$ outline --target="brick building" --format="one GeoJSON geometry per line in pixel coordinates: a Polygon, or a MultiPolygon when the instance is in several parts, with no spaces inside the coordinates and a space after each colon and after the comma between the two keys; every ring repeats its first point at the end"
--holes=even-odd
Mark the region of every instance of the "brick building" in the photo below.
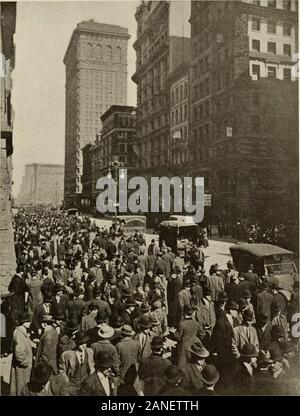
{"type": "Polygon", "coordinates": [[[168,175],[170,170],[170,86],[167,81],[169,75],[181,64],[188,60],[189,54],[189,38],[190,30],[188,22],[190,11],[190,2],[156,1],[144,1],[138,6],[135,16],[137,23],[137,37],[134,47],[136,51],[136,72],[131,78],[137,85],[137,149],[140,172],[147,176],[168,175]]]}
{"type": "Polygon", "coordinates": [[[96,200],[98,193],[96,189],[96,183],[99,178],[108,174],[109,168],[109,164],[113,162],[120,162],[127,170],[127,174],[128,178],[134,174],[136,169],[137,159],[134,147],[136,142],[136,107],[124,106],[113,105],[101,116],[102,126],[102,130],[101,135],[98,135],[94,144],[83,147],[83,170],[84,174],[81,181],[84,185],[84,190],[85,200],[84,205],[93,211],[96,207],[96,200]]]}
{"type": "Polygon", "coordinates": [[[25,165],[25,173],[17,201],[17,206],[26,205],[49,204],[62,204],[64,192],[64,165],[48,164],[39,164],[35,163],[31,164],[25,165]]]}
{"type": "Polygon", "coordinates": [[[192,2],[191,15],[191,51],[192,59],[190,75],[190,148],[194,150],[190,154],[191,174],[205,177],[205,193],[212,193],[212,211],[205,211],[214,219],[222,217],[227,219],[248,218],[254,221],[297,223],[298,213],[298,84],[293,75],[293,55],[298,49],[298,28],[297,5],[295,1],[252,1],[220,1],[192,2]]]}
{"type": "Polygon", "coordinates": [[[88,143],[92,142],[101,129],[101,121],[100,117],[112,104],[127,105],[127,45],[129,37],[128,29],[119,26],[100,23],[90,20],[79,23],[73,33],[64,58],[64,63],[66,67],[66,120],[65,143],[65,193],[64,198],[66,206],[75,206],[80,204],[82,188],[81,180],[82,170],[82,160],[81,149],[88,143]]]}
{"type": "Polygon", "coordinates": [[[0,116],[1,126],[1,143],[0,166],[0,270],[1,292],[5,291],[14,272],[16,264],[14,246],[14,237],[12,223],[11,205],[12,185],[12,164],[13,142],[13,110],[11,105],[12,83],[11,75],[15,65],[15,47],[13,39],[16,26],[16,2],[0,2],[0,54],[1,62],[0,71],[1,93],[1,112],[0,116]]]}

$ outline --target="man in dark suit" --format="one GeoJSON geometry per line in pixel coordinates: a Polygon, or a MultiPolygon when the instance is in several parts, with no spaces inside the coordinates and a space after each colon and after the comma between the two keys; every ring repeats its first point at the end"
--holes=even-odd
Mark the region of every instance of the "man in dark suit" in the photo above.
{"type": "Polygon", "coordinates": [[[260,350],[265,350],[268,345],[270,344],[271,340],[271,332],[272,326],[269,318],[269,314],[266,312],[262,313],[262,311],[258,316],[258,320],[256,326],[256,327],[260,350]]]}
{"type": "Polygon", "coordinates": [[[109,353],[105,352],[98,357],[95,361],[95,372],[86,378],[83,382],[80,389],[79,394],[81,396],[116,396],[116,390],[113,376],[112,375],[111,369],[113,366],[113,361],[109,353]]]}
{"type": "Polygon", "coordinates": [[[162,357],[163,351],[163,338],[157,336],[152,339],[150,346],[151,345],[152,354],[141,362],[139,369],[139,376],[141,383],[141,389],[147,396],[147,392],[144,391],[146,387],[151,384],[151,380],[155,379],[160,385],[159,391],[163,387],[164,383],[164,374],[166,370],[171,364],[169,360],[162,357]]]}
{"type": "Polygon", "coordinates": [[[43,316],[47,315],[51,315],[51,316],[55,315],[56,311],[53,305],[53,297],[46,294],[43,297],[43,302],[42,304],[37,306],[34,312],[32,319],[32,328],[35,332],[36,336],[37,335],[42,332],[41,331],[41,324],[43,320],[43,316]]]}
{"type": "Polygon", "coordinates": [[[83,299],[84,295],[84,292],[81,287],[78,287],[74,289],[73,297],[74,296],[73,300],[71,300],[67,303],[66,310],[66,320],[75,319],[80,323],[83,315],[83,311],[84,311],[86,307],[86,303],[83,299]]]}
{"type": "Polygon", "coordinates": [[[24,279],[23,278],[23,270],[24,272],[23,266],[17,266],[16,274],[12,278],[8,288],[9,292],[12,294],[10,298],[10,307],[11,315],[15,321],[16,321],[20,314],[25,311],[25,294],[27,287],[24,279]]]}
{"type": "Polygon", "coordinates": [[[237,326],[238,324],[237,316],[238,312],[238,305],[235,301],[230,301],[226,307],[226,314],[221,316],[214,327],[212,335],[211,345],[213,354],[216,354],[217,357],[218,367],[221,372],[223,369],[225,376],[232,363],[233,359],[232,351],[231,350],[232,346],[233,328],[237,326]]]}
{"type": "Polygon", "coordinates": [[[193,310],[190,306],[186,306],[184,310],[184,319],[180,322],[177,330],[175,334],[175,338],[178,342],[177,347],[177,359],[178,367],[184,368],[190,356],[190,348],[193,344],[198,336],[201,332],[201,328],[198,322],[192,319],[193,310]]]}
{"type": "Polygon", "coordinates": [[[59,283],[57,283],[54,287],[55,291],[55,295],[53,299],[53,310],[55,310],[57,315],[59,311],[59,314],[65,315],[67,304],[69,300],[69,296],[67,294],[63,293],[63,286],[59,283]]]}
{"type": "Polygon", "coordinates": [[[121,327],[122,338],[116,345],[116,347],[119,358],[120,364],[119,373],[119,377],[123,382],[127,372],[133,364],[137,369],[138,354],[139,346],[139,342],[133,339],[134,333],[131,326],[126,324],[121,327]]]}
{"type": "Polygon", "coordinates": [[[209,351],[204,347],[200,341],[196,341],[190,348],[191,357],[191,361],[187,364],[183,370],[184,374],[183,383],[184,387],[192,393],[197,394],[204,384],[203,382],[201,373],[206,364],[205,360],[209,355],[209,351]]]}
{"type": "Polygon", "coordinates": [[[40,339],[37,350],[35,362],[35,366],[41,363],[45,362],[49,364],[53,369],[54,373],[58,372],[57,371],[57,355],[58,337],[58,333],[53,325],[53,321],[52,316],[45,315],[43,316],[41,325],[43,330],[43,333],[40,339]]]}
{"type": "Polygon", "coordinates": [[[273,298],[273,296],[268,290],[268,282],[265,280],[262,281],[261,288],[262,290],[257,294],[256,299],[256,311],[257,315],[262,314],[266,314],[271,315],[271,306],[273,298]]]}

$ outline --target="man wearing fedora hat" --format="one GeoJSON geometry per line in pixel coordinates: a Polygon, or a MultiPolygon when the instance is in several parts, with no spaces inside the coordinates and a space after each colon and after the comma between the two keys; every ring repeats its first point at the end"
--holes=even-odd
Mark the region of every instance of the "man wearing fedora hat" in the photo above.
{"type": "Polygon", "coordinates": [[[266,312],[261,312],[258,316],[257,322],[255,327],[256,327],[257,334],[260,348],[260,350],[265,350],[268,345],[271,341],[271,332],[272,326],[270,320],[270,315],[266,312]]]}
{"type": "Polygon", "coordinates": [[[106,323],[101,323],[98,327],[98,341],[91,344],[91,349],[93,350],[95,359],[104,352],[108,352],[113,360],[113,366],[114,374],[118,376],[120,363],[118,354],[115,346],[110,341],[114,335],[114,330],[111,326],[106,323]]]}
{"type": "Polygon", "coordinates": [[[97,302],[93,301],[91,301],[88,305],[88,314],[83,316],[81,322],[81,327],[84,331],[88,332],[89,330],[94,328],[97,326],[96,317],[99,311],[99,308],[97,302]]]}
{"type": "Polygon", "coordinates": [[[125,324],[121,327],[121,331],[122,339],[116,344],[116,348],[118,355],[120,364],[119,373],[119,377],[123,382],[129,368],[133,365],[137,368],[138,356],[139,344],[138,340],[134,339],[133,338],[135,334],[130,325],[125,324]]]}
{"type": "Polygon", "coordinates": [[[220,317],[213,329],[212,337],[211,342],[211,350],[216,358],[218,364],[218,368],[220,372],[226,376],[228,374],[228,370],[232,365],[233,360],[232,351],[232,339],[234,334],[233,329],[238,326],[239,323],[237,319],[238,309],[238,304],[233,301],[229,301],[226,305],[226,313],[220,317]]]}
{"type": "Polygon", "coordinates": [[[82,318],[84,312],[86,308],[86,303],[83,299],[84,295],[84,291],[82,287],[81,286],[77,286],[74,290],[73,295],[73,299],[71,300],[67,303],[66,312],[66,318],[67,320],[72,319],[77,319],[79,323],[80,322],[82,318]]]}
{"type": "Polygon", "coordinates": [[[146,358],[150,356],[152,352],[150,342],[151,344],[151,336],[150,332],[153,327],[153,321],[149,315],[141,315],[141,316],[138,320],[138,331],[135,337],[135,338],[139,343],[138,357],[138,361],[139,363],[146,358]]]}
{"type": "Polygon", "coordinates": [[[120,290],[121,298],[117,300],[116,300],[112,306],[112,313],[116,316],[121,316],[124,311],[126,310],[126,306],[125,303],[126,299],[132,295],[132,294],[129,288],[123,288],[120,290]]]}
{"type": "Polygon", "coordinates": [[[116,396],[116,388],[114,378],[111,371],[114,365],[113,360],[109,352],[104,352],[99,355],[95,361],[95,372],[86,378],[83,382],[80,389],[79,394],[81,396],[116,396]]]}
{"type": "Polygon", "coordinates": [[[126,298],[125,302],[125,306],[126,308],[120,316],[121,316],[125,324],[127,324],[131,326],[133,326],[134,322],[134,318],[132,315],[133,312],[136,306],[135,298],[132,296],[130,296],[126,298]]]}
{"type": "Polygon", "coordinates": [[[165,383],[158,395],[161,396],[180,396],[184,397],[189,396],[191,395],[188,390],[186,390],[182,387],[183,377],[183,372],[181,369],[174,365],[169,365],[171,366],[168,366],[164,373],[164,379],[165,383]]]}
{"type": "Polygon", "coordinates": [[[256,329],[252,326],[254,317],[253,312],[247,309],[244,311],[242,324],[234,328],[233,331],[234,332],[232,340],[232,352],[235,358],[240,358],[240,353],[242,349],[245,344],[251,344],[255,346],[257,354],[259,350],[259,344],[256,329]]]}
{"type": "Polygon", "coordinates": [[[263,279],[261,284],[261,288],[260,292],[256,295],[256,312],[257,316],[262,313],[266,314],[271,315],[271,306],[273,298],[272,294],[268,291],[269,287],[267,279],[263,279]]]}
{"type": "Polygon", "coordinates": [[[203,368],[207,365],[205,361],[208,356],[209,358],[209,352],[198,339],[189,349],[190,353],[190,362],[183,368],[184,376],[184,380],[183,384],[191,393],[197,394],[203,386],[202,373],[203,368]]]}
{"type": "Polygon", "coordinates": [[[43,316],[41,325],[43,332],[39,342],[36,354],[35,362],[35,366],[42,362],[46,362],[52,366],[54,372],[57,373],[57,360],[58,334],[56,330],[53,325],[54,322],[52,316],[47,315],[43,316]]]}
{"type": "Polygon", "coordinates": [[[271,324],[272,326],[277,325],[279,325],[283,328],[284,332],[285,339],[287,339],[289,334],[289,325],[287,321],[286,317],[282,312],[282,308],[280,304],[275,302],[273,302],[271,306],[271,324]]]}
{"type": "Polygon", "coordinates": [[[36,335],[41,333],[42,330],[41,327],[43,316],[48,315],[52,315],[54,311],[53,306],[53,299],[52,295],[46,294],[43,297],[43,303],[36,307],[32,319],[32,328],[35,332],[36,335]]]}
{"type": "Polygon", "coordinates": [[[183,282],[183,287],[180,291],[178,295],[178,299],[179,307],[181,313],[181,317],[185,316],[184,315],[184,309],[186,306],[190,306],[191,302],[191,292],[190,294],[191,284],[190,279],[185,278],[183,282]]]}
{"type": "Polygon", "coordinates": [[[210,287],[204,287],[203,295],[204,295],[200,302],[199,309],[195,313],[195,320],[199,323],[201,330],[200,336],[202,341],[207,347],[209,346],[212,333],[216,320],[215,310],[214,303],[212,300],[212,293],[210,287]]]}
{"type": "Polygon", "coordinates": [[[13,333],[12,345],[12,349],[13,353],[12,360],[10,380],[10,396],[19,396],[24,385],[26,385],[30,380],[30,376],[32,368],[33,356],[32,348],[32,344],[29,336],[30,320],[29,314],[26,312],[24,312],[19,315],[18,320],[18,324],[13,333]]]}
{"type": "Polygon", "coordinates": [[[94,364],[94,357],[93,350],[87,347],[87,343],[89,340],[85,331],[79,330],[75,335],[75,346],[72,350],[68,350],[62,353],[59,359],[58,367],[59,369],[59,373],[64,375],[68,384],[68,395],[77,395],[83,380],[93,373],[95,369],[94,364]]]}
{"type": "Polygon", "coordinates": [[[239,358],[235,371],[231,371],[231,382],[227,383],[226,389],[229,394],[242,395],[252,395],[256,376],[257,362],[258,352],[257,348],[254,344],[250,343],[244,343],[240,351],[239,358]]]}
{"type": "Polygon", "coordinates": [[[187,305],[184,309],[184,319],[180,322],[177,330],[174,336],[177,341],[177,346],[176,350],[177,358],[177,364],[180,368],[184,368],[189,359],[190,355],[190,348],[197,338],[197,336],[201,336],[201,328],[198,322],[197,322],[192,318],[193,314],[193,310],[191,306],[187,305]]]}
{"type": "Polygon", "coordinates": [[[155,336],[152,340],[150,344],[152,352],[150,356],[141,361],[139,369],[139,377],[141,381],[141,388],[145,395],[147,395],[146,389],[148,385],[148,390],[151,390],[151,384],[154,379],[156,384],[159,383],[160,387],[158,390],[163,387],[164,383],[164,375],[165,371],[172,363],[167,359],[163,358],[163,338],[159,336],[155,336]]]}
{"type": "Polygon", "coordinates": [[[216,385],[219,379],[219,373],[215,366],[211,364],[207,364],[203,369],[201,374],[204,385],[202,389],[199,391],[200,395],[207,396],[212,396],[216,395],[215,388],[216,385]]]}

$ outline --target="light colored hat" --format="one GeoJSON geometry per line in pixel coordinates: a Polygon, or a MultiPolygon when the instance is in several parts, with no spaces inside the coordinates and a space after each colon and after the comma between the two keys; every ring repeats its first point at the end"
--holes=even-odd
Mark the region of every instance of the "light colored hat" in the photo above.
{"type": "Polygon", "coordinates": [[[107,339],[111,338],[114,334],[114,328],[105,323],[103,323],[98,326],[99,327],[98,334],[101,338],[106,339],[107,339]]]}

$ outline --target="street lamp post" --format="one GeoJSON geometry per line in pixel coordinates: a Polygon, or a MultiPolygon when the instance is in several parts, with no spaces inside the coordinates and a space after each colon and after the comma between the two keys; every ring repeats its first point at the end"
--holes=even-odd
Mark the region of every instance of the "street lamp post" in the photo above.
{"type": "Polygon", "coordinates": [[[116,228],[117,218],[117,213],[118,199],[117,194],[118,196],[118,192],[119,178],[120,178],[119,173],[119,169],[124,167],[124,163],[116,160],[117,161],[109,162],[109,165],[107,177],[110,179],[112,178],[114,182],[115,186],[115,201],[114,206],[115,204],[114,219],[115,226],[116,228]]]}

